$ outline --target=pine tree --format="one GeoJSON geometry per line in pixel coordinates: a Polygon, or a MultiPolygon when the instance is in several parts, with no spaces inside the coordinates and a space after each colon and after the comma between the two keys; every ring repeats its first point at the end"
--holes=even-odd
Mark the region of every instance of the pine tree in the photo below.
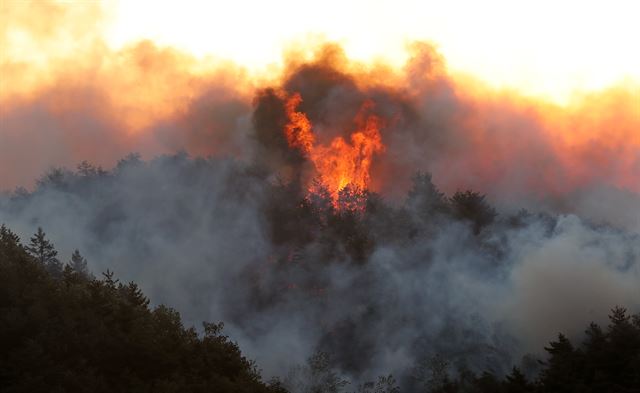
{"type": "Polygon", "coordinates": [[[20,243],[20,238],[3,224],[0,227],[0,245],[1,249],[0,258],[4,257],[11,258],[15,258],[23,253],[24,249],[20,243]]]}
{"type": "Polygon", "coordinates": [[[57,258],[57,252],[54,247],[54,246],[46,237],[45,233],[40,226],[38,230],[30,240],[30,244],[25,249],[40,263],[45,267],[47,271],[55,277],[61,277],[62,273],[62,265],[57,258]]]}
{"type": "Polygon", "coordinates": [[[81,255],[77,248],[73,253],[69,262],[68,261],[68,265],[72,270],[74,272],[80,274],[86,277],[89,275],[87,264],[87,260],[81,255]]]}
{"type": "Polygon", "coordinates": [[[616,380],[616,383],[625,386],[629,386],[640,381],[640,372],[636,369],[638,364],[640,364],[640,331],[634,327],[631,317],[623,307],[614,307],[609,316],[610,322],[607,333],[608,341],[608,352],[605,360],[612,380],[616,380]]]}
{"type": "Polygon", "coordinates": [[[569,339],[564,334],[559,334],[557,341],[551,342],[549,346],[543,348],[549,353],[550,357],[546,363],[546,369],[541,372],[540,378],[542,385],[546,391],[561,392],[569,392],[577,382],[576,369],[579,356],[569,339]]]}
{"type": "MultiPolygon", "coordinates": [[[[73,273],[70,266],[66,265],[63,279],[56,279],[45,271],[46,266],[17,242],[17,237],[6,227],[0,226],[0,392],[194,392],[287,393],[279,386],[269,387],[262,382],[254,363],[245,358],[237,345],[222,334],[222,324],[205,324],[205,334],[200,336],[194,328],[185,328],[177,312],[165,306],[150,309],[146,298],[134,283],[120,285],[111,272],[105,273],[105,280],[95,280],[73,273]]],[[[31,253],[47,254],[35,246],[45,242],[44,233],[34,236],[31,253]]],[[[48,252],[47,258],[54,258],[52,248],[44,247],[48,252]]]]}
{"type": "Polygon", "coordinates": [[[585,331],[585,338],[583,342],[586,357],[585,362],[585,366],[591,383],[595,383],[599,379],[604,376],[603,370],[607,369],[607,355],[608,337],[598,324],[592,322],[585,331]]]}
{"type": "Polygon", "coordinates": [[[126,285],[119,284],[119,290],[124,298],[132,305],[136,307],[141,307],[146,308],[149,304],[149,299],[145,296],[135,282],[130,282],[126,285]]]}
{"type": "Polygon", "coordinates": [[[16,244],[16,245],[20,243],[20,238],[3,224],[0,227],[0,241],[9,243],[16,244]]]}
{"type": "Polygon", "coordinates": [[[533,387],[527,380],[523,373],[517,367],[513,367],[511,374],[507,375],[505,379],[504,386],[505,387],[504,391],[508,393],[533,392],[533,387]]]}

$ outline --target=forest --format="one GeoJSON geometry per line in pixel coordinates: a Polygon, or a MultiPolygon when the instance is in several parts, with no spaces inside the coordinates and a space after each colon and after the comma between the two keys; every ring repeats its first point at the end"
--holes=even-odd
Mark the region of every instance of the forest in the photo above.
{"type": "MultiPolygon", "coordinates": [[[[580,307],[588,305],[591,288],[566,285],[561,259],[546,267],[561,278],[565,297],[555,297],[555,305],[582,297],[568,317],[549,321],[523,303],[503,305],[503,315],[494,315],[505,295],[525,303],[513,277],[520,263],[544,263],[521,254],[531,246],[551,249],[579,235],[576,248],[605,251],[613,259],[589,274],[605,277],[630,294],[637,290],[633,276],[637,250],[637,235],[604,225],[580,221],[574,217],[522,210],[498,211],[479,193],[464,190],[447,197],[434,186],[429,175],[417,173],[403,203],[391,203],[373,192],[346,186],[336,202],[319,186],[310,194],[300,182],[275,178],[251,165],[227,159],[193,159],[183,154],[143,161],[136,155],[125,158],[110,172],[83,161],[75,171],[56,169],[44,174],[34,191],[17,190],[0,198],[0,212],[7,226],[2,225],[0,257],[0,306],[1,328],[0,387],[7,392],[76,391],[359,392],[638,392],[640,385],[640,315],[627,311],[620,302],[605,305],[610,311],[581,318],[580,307]],[[541,329],[547,344],[531,347],[541,329]],[[522,315],[527,325],[506,322],[515,315],[522,315]],[[53,244],[62,245],[66,259],[53,244]]],[[[592,303],[610,299],[601,288],[592,303]]]]}
{"type": "MultiPolygon", "coordinates": [[[[61,262],[53,245],[41,228],[26,245],[4,224],[0,229],[0,340],[3,350],[0,356],[0,385],[3,392],[98,392],[117,391],[140,392],[341,392],[396,393],[401,391],[392,374],[354,388],[333,369],[331,354],[319,352],[291,371],[287,377],[264,382],[254,362],[243,356],[238,345],[223,333],[224,323],[203,323],[202,333],[184,325],[178,312],[164,305],[152,306],[135,282],[121,283],[109,270],[97,278],[88,270],[86,261],[77,249],[66,263],[61,262]]],[[[463,368],[452,374],[447,371],[448,360],[438,356],[416,367],[413,375],[418,385],[417,391],[432,392],[640,392],[640,314],[630,315],[621,306],[611,309],[608,325],[604,328],[594,323],[588,324],[582,343],[574,344],[562,333],[544,349],[548,356],[539,362],[541,371],[534,379],[528,379],[516,366],[506,376],[498,376],[487,371],[477,374],[463,368]]]]}

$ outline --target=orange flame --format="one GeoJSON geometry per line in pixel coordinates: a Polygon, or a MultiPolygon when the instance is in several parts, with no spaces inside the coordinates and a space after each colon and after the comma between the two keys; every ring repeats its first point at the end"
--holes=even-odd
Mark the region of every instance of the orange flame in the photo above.
{"type": "Polygon", "coordinates": [[[285,127],[285,132],[288,143],[292,147],[300,149],[303,153],[310,154],[315,143],[315,137],[311,130],[311,123],[304,113],[295,111],[297,107],[302,101],[300,94],[296,93],[286,101],[286,111],[289,121],[289,122],[285,127]]]}
{"type": "Polygon", "coordinates": [[[349,142],[342,136],[335,137],[328,145],[317,144],[312,129],[312,125],[305,113],[295,110],[302,101],[300,94],[295,93],[286,100],[285,109],[289,123],[285,126],[285,136],[290,147],[299,149],[313,164],[321,184],[328,189],[335,206],[338,202],[340,193],[347,185],[357,190],[366,190],[370,180],[370,169],[374,155],[385,150],[379,131],[383,124],[382,118],[370,113],[374,106],[373,101],[369,100],[364,102],[354,120],[357,129],[349,135],[349,142]]]}

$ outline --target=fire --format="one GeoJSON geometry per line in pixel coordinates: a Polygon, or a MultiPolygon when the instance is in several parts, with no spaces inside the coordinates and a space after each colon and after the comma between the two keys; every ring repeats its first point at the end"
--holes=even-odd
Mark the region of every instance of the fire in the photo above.
{"type": "Polygon", "coordinates": [[[374,106],[373,101],[367,100],[362,104],[358,113],[354,119],[355,130],[350,133],[348,141],[342,136],[337,136],[327,145],[317,143],[311,123],[306,114],[296,109],[303,100],[299,93],[295,93],[287,98],[285,105],[288,122],[284,130],[289,146],[300,150],[313,165],[321,186],[326,187],[332,198],[334,205],[338,203],[340,192],[348,186],[357,190],[367,190],[370,180],[370,172],[373,156],[384,151],[384,147],[379,130],[383,125],[382,119],[371,112],[374,106]]]}
{"type": "Polygon", "coordinates": [[[311,127],[311,123],[304,113],[296,111],[297,106],[303,101],[299,93],[294,93],[286,102],[286,110],[289,122],[285,127],[285,132],[287,140],[290,146],[298,149],[307,154],[310,154],[315,144],[315,137],[312,132],[311,127]]]}

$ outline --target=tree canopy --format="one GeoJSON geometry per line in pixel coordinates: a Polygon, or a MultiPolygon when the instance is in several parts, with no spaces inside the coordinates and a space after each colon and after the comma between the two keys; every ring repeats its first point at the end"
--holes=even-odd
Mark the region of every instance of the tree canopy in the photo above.
{"type": "Polygon", "coordinates": [[[7,392],[229,392],[271,392],[279,390],[263,383],[254,363],[243,356],[238,346],[222,333],[223,324],[204,323],[204,333],[199,335],[194,328],[185,328],[177,311],[165,306],[149,307],[149,301],[134,282],[121,283],[108,271],[99,280],[86,273],[86,261],[75,251],[71,261],[58,278],[48,267],[57,254],[40,227],[27,248],[21,245],[17,236],[3,225],[0,232],[0,349],[0,390],[7,392]]]}

